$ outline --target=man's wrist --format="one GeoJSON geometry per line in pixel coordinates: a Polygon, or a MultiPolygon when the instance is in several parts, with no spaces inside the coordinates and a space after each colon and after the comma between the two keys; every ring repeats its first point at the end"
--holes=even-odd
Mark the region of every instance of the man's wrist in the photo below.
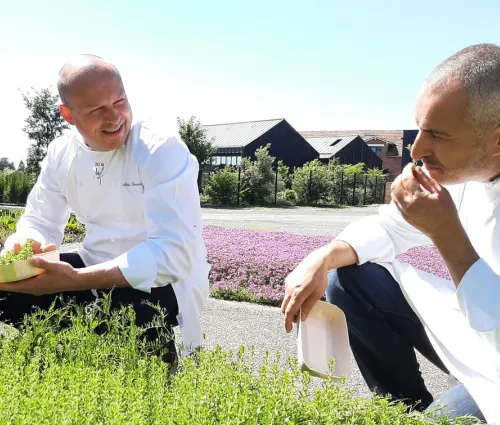
{"type": "Polygon", "coordinates": [[[469,268],[480,258],[473,246],[462,224],[455,226],[448,226],[438,235],[431,238],[435,246],[440,253],[448,268],[455,286],[459,286],[458,285],[469,268]]]}
{"type": "Polygon", "coordinates": [[[323,257],[324,259],[324,263],[328,271],[349,265],[356,264],[358,260],[357,255],[353,248],[346,242],[338,240],[335,240],[330,243],[326,245],[321,248],[323,257]]]}
{"type": "Polygon", "coordinates": [[[76,270],[75,282],[80,289],[110,289],[114,287],[125,288],[131,288],[131,287],[123,275],[119,267],[112,262],[107,262],[92,266],[91,266],[76,270]]]}

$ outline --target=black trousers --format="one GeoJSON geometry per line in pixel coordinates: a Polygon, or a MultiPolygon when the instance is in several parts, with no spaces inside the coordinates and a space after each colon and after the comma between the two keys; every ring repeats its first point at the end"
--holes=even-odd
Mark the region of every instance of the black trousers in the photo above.
{"type": "MultiPolygon", "coordinates": [[[[178,305],[175,294],[171,285],[158,288],[152,288],[151,293],[147,293],[130,288],[114,288],[111,295],[112,308],[118,308],[122,305],[132,305],[136,315],[136,325],[141,326],[152,321],[155,314],[157,314],[156,310],[142,302],[149,301],[155,305],[159,304],[167,313],[167,322],[170,327],[177,326],[178,305]]],[[[46,311],[60,294],[65,299],[73,298],[76,303],[80,305],[94,301],[96,297],[89,289],[84,291],[70,291],[59,294],[51,294],[39,296],[10,292],[0,291],[0,320],[15,326],[23,320],[24,315],[30,313],[35,306],[46,311]]],[[[75,268],[81,268],[86,267],[77,253],[62,253],[59,259],[70,264],[75,268]]]]}
{"type": "Polygon", "coordinates": [[[424,410],[433,402],[433,397],[426,387],[420,371],[415,349],[443,372],[449,373],[432,346],[422,324],[406,300],[399,285],[386,269],[376,264],[367,263],[361,266],[354,265],[333,270],[329,273],[328,285],[326,293],[327,301],[336,305],[343,310],[346,316],[350,343],[353,354],[361,372],[369,388],[376,393],[383,396],[388,395],[395,399],[403,401],[417,410],[424,410]]]}

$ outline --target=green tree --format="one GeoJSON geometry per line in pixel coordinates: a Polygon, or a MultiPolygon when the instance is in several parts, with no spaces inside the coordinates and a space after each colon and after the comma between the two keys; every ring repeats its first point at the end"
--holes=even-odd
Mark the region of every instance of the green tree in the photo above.
{"type": "Polygon", "coordinates": [[[269,154],[270,144],[267,145],[259,148],[255,151],[256,160],[252,161],[244,157],[241,166],[242,171],[241,182],[242,191],[241,189],[242,198],[245,202],[254,205],[271,203],[275,188],[275,172],[273,169],[273,164],[276,159],[269,154]]]}
{"type": "Polygon", "coordinates": [[[0,159],[0,171],[7,170],[15,170],[15,168],[14,163],[9,161],[7,157],[3,157],[1,158],[0,159]]]}
{"type": "Polygon", "coordinates": [[[68,125],[59,112],[58,101],[59,97],[49,89],[46,88],[39,91],[33,89],[34,93],[22,93],[24,103],[29,112],[29,114],[25,121],[25,125],[22,130],[27,134],[29,139],[33,141],[28,151],[27,166],[27,171],[38,175],[40,171],[40,164],[46,154],[49,143],[61,135],[68,125]]]}
{"type": "Polygon", "coordinates": [[[213,147],[212,140],[207,140],[206,132],[201,123],[192,115],[186,123],[185,120],[178,117],[177,119],[179,135],[190,151],[198,160],[199,164],[206,164],[215,153],[217,149],[213,147]]]}
{"type": "Polygon", "coordinates": [[[18,171],[24,172],[26,169],[26,167],[23,161],[21,160],[19,163],[17,170],[18,171]]]}

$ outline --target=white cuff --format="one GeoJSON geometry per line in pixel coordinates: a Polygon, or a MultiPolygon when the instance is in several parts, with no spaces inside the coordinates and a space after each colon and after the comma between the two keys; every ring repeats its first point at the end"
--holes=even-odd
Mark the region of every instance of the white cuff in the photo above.
{"type": "Polygon", "coordinates": [[[395,256],[394,246],[386,231],[381,224],[377,216],[370,216],[348,224],[348,226],[334,239],[348,243],[356,253],[358,257],[358,266],[368,262],[390,262],[394,260],[395,256]]]}
{"type": "Polygon", "coordinates": [[[134,289],[150,293],[154,282],[157,276],[157,266],[155,256],[144,242],[135,246],[128,251],[122,254],[113,260],[113,263],[118,266],[127,281],[134,289]]]}

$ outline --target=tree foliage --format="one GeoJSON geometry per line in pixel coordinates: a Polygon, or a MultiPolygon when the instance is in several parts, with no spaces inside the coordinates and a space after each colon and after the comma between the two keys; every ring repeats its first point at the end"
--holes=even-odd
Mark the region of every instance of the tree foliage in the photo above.
{"type": "Polygon", "coordinates": [[[198,120],[192,115],[187,122],[185,120],[178,117],[177,119],[179,135],[190,151],[198,160],[199,164],[204,164],[208,163],[211,157],[215,154],[216,150],[212,144],[212,140],[207,140],[206,132],[199,120],[198,120]]]}
{"type": "Polygon", "coordinates": [[[38,175],[40,171],[40,164],[46,154],[49,143],[61,135],[68,125],[60,113],[58,105],[58,99],[60,98],[49,89],[46,88],[39,91],[34,90],[29,93],[22,93],[24,103],[29,112],[29,114],[25,121],[25,125],[22,129],[32,141],[28,151],[27,166],[27,171],[38,175]]]}

